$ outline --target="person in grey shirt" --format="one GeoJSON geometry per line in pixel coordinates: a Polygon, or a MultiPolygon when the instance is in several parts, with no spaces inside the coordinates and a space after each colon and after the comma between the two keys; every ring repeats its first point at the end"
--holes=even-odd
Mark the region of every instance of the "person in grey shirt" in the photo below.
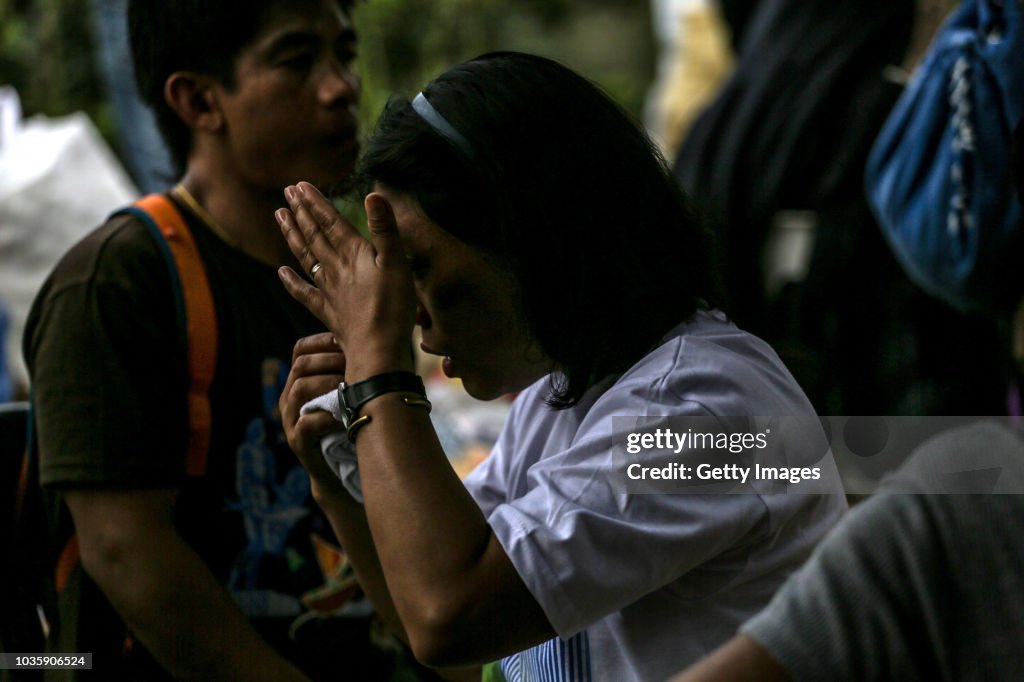
{"type": "Polygon", "coordinates": [[[1021,571],[1024,560],[1024,447],[1018,433],[995,423],[984,422],[942,434],[921,447],[897,473],[886,480],[877,494],[854,509],[818,548],[809,562],[785,584],[767,608],[743,625],[738,636],[673,682],[694,682],[748,679],[771,680],[855,679],[860,680],[1024,680],[1024,582],[1021,571]],[[937,491],[957,485],[952,473],[967,470],[993,475],[992,494],[942,494],[937,491]]]}
{"type": "MultiPolygon", "coordinates": [[[[762,612],[747,621],[734,638],[677,677],[672,682],[726,682],[738,680],[1010,680],[1024,680],[1024,449],[1019,427],[982,422],[941,434],[919,448],[897,472],[884,480],[879,492],[856,507],[817,548],[809,561],[785,584],[762,612]]],[[[1013,171],[1019,201],[1024,195],[1024,128],[1019,123],[1014,133],[1013,171]]],[[[1024,367],[1024,303],[1021,299],[1013,322],[1014,358],[1019,370],[1024,367]]],[[[1002,249],[976,267],[992,267],[1012,251],[1002,249]]],[[[1011,277],[1003,286],[1019,290],[1022,281],[1011,277]]]]}

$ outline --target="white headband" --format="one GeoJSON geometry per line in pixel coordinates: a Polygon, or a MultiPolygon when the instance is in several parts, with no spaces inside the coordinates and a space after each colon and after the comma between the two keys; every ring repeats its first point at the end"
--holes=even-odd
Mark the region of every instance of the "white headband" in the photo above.
{"type": "Polygon", "coordinates": [[[412,107],[422,119],[440,134],[452,142],[468,155],[473,155],[467,139],[452,126],[430,103],[421,91],[412,101],[412,107]]]}

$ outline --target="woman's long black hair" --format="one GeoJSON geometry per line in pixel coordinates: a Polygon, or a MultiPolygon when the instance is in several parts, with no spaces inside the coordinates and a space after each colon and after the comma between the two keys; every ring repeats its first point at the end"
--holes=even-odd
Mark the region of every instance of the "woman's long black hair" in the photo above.
{"type": "Polygon", "coordinates": [[[611,99],[586,79],[552,60],[526,54],[503,52],[484,55],[450,69],[427,86],[423,93],[433,107],[465,140],[455,141],[428,124],[405,99],[393,99],[385,108],[357,172],[365,190],[376,182],[415,195],[428,217],[448,232],[510,269],[520,286],[522,310],[531,335],[560,369],[548,402],[558,408],[574,405],[586,390],[609,375],[621,374],[646,354],[674,326],[717,298],[705,234],[685,197],[647,137],[611,99]]]}

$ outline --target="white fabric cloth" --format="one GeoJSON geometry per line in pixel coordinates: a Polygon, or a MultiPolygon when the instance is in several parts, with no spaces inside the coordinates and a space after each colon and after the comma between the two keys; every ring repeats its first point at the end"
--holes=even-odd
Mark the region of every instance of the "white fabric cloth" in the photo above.
{"type": "Polygon", "coordinates": [[[696,495],[624,494],[612,482],[615,471],[612,456],[613,416],[661,416],[814,415],[811,405],[776,355],[765,343],[733,326],[719,313],[701,313],[666,336],[667,340],[609,386],[596,386],[573,408],[556,412],[544,404],[549,382],[543,379],[519,395],[494,451],[465,481],[525,584],[540,605],[560,637],[504,660],[501,667],[509,680],[657,680],[669,677],[728,639],[745,620],[764,606],[789,574],[798,567],[847,507],[840,484],[833,477],[831,495],[715,494],[696,495]]]}
{"type": "MultiPolygon", "coordinates": [[[[331,469],[338,476],[346,490],[358,503],[363,504],[363,498],[357,458],[354,446],[349,440],[344,429],[323,437],[320,444],[324,458],[331,469]]],[[[337,390],[333,390],[309,401],[300,408],[300,414],[305,415],[317,410],[329,412],[341,425],[342,414],[337,390]]]]}

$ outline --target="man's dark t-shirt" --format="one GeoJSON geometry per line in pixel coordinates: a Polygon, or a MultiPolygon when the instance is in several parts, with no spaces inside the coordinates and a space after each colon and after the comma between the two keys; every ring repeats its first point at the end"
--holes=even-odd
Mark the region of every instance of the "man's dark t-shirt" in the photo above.
{"type": "MultiPolygon", "coordinates": [[[[71,249],[48,279],[34,305],[27,324],[24,352],[32,374],[41,458],[41,480],[50,492],[87,487],[180,489],[176,513],[177,528],[262,633],[281,648],[288,648],[287,629],[304,611],[298,597],[326,582],[311,539],[315,534],[334,543],[334,535],[311,498],[308,477],[284,439],[277,403],[287,375],[293,345],[299,337],[322,331],[322,325],[284,291],[275,270],[226,244],[182,207],[207,269],[218,320],[217,371],[210,391],[213,427],[206,475],[188,480],[184,472],[187,433],[185,356],[167,266],[152,236],[136,217],[116,216],[71,249]]],[[[125,628],[79,566],[61,597],[59,630],[51,645],[56,652],[93,652],[95,672],[105,680],[104,664],[126,666],[147,658],[144,654],[123,658],[125,628]]],[[[127,677],[151,679],[149,672],[125,672],[127,677]]]]}

